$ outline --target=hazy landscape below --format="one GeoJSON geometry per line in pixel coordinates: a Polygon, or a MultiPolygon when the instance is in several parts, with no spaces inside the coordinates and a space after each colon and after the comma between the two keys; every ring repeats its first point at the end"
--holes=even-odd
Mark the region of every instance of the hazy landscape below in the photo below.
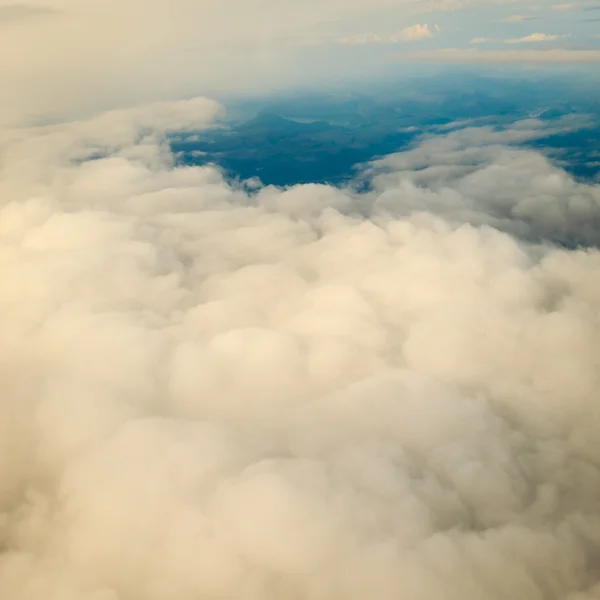
{"type": "Polygon", "coordinates": [[[282,186],[310,182],[339,184],[352,178],[357,165],[411,146],[423,136],[441,134],[462,128],[481,126],[503,127],[518,121],[533,119],[553,120],[574,117],[573,130],[550,134],[528,142],[529,147],[541,150],[577,178],[592,180],[600,173],[600,96],[592,86],[570,85],[569,79],[553,77],[511,78],[484,76],[467,72],[458,82],[456,75],[445,79],[415,78],[400,82],[389,82],[369,90],[293,95],[238,103],[231,108],[237,118],[199,136],[193,134],[173,137],[172,147],[183,164],[218,164],[232,177],[242,179],[259,178],[262,183],[282,186]]]}

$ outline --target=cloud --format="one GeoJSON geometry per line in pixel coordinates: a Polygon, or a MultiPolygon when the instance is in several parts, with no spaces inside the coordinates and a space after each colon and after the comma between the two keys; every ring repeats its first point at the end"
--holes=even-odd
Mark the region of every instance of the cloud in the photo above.
{"type": "Polygon", "coordinates": [[[566,64],[576,63],[587,64],[594,64],[600,62],[600,50],[577,50],[555,48],[544,50],[491,50],[457,49],[428,50],[397,53],[393,57],[398,60],[419,61],[441,63],[469,63],[473,64],[484,63],[533,63],[566,64]]]}
{"type": "Polygon", "coordinates": [[[600,5],[589,4],[585,2],[572,2],[574,3],[569,3],[553,5],[552,9],[556,11],[566,11],[570,10],[579,9],[585,12],[598,10],[600,9],[600,5]]]}
{"type": "Polygon", "coordinates": [[[436,25],[434,28],[435,32],[430,28],[428,24],[415,24],[415,25],[405,28],[392,38],[401,41],[416,41],[433,37],[440,28],[436,25]]]}
{"type": "Polygon", "coordinates": [[[580,2],[572,2],[570,3],[554,4],[551,8],[556,11],[566,11],[571,10],[582,7],[584,3],[580,2]]]}
{"type": "MultiPolygon", "coordinates": [[[[292,40],[322,37],[327,32],[329,39],[338,27],[342,34],[358,24],[394,9],[396,18],[406,18],[407,2],[351,0],[342,4],[337,0],[313,1],[292,4],[265,0],[241,4],[236,0],[155,0],[150,11],[143,0],[54,0],[51,7],[61,13],[59,18],[4,20],[0,40],[0,77],[4,91],[0,98],[0,124],[25,124],[92,114],[101,109],[137,104],[151,100],[176,99],[202,93],[224,94],[274,90],[292,84],[299,85],[327,77],[333,69],[331,59],[318,61],[318,69],[311,51],[292,40]]],[[[337,62],[337,73],[354,73],[358,67],[337,62]]],[[[12,6],[10,14],[32,12],[24,5],[12,6]]]]}
{"type": "Polygon", "coordinates": [[[538,33],[535,33],[519,38],[508,39],[504,42],[508,44],[529,43],[534,43],[551,41],[555,41],[561,39],[569,38],[572,34],[552,34],[538,33]]]}
{"type": "Polygon", "coordinates": [[[17,22],[34,17],[56,15],[60,13],[57,9],[47,6],[43,6],[15,3],[13,4],[0,5],[0,25],[13,22],[17,22]]]}
{"type": "Polygon", "coordinates": [[[476,37],[478,38],[474,38],[469,41],[470,44],[479,44],[492,43],[496,42],[496,40],[492,38],[482,37],[476,37]]]}
{"type": "Polygon", "coordinates": [[[465,10],[496,7],[503,4],[516,4],[521,3],[521,0],[432,0],[418,3],[418,9],[423,12],[440,12],[445,11],[449,12],[465,10]]]}
{"type": "Polygon", "coordinates": [[[530,15],[528,16],[522,15],[512,15],[500,20],[499,22],[508,23],[517,23],[524,22],[532,20],[538,20],[542,17],[530,15]]]}
{"type": "MultiPolygon", "coordinates": [[[[436,136],[423,137],[419,146],[412,150],[390,155],[371,164],[363,174],[377,194],[377,206],[390,207],[394,214],[410,214],[424,206],[432,213],[458,223],[470,223],[476,225],[487,225],[525,239],[540,241],[549,240],[570,245],[595,243],[600,199],[597,186],[567,190],[572,184],[571,178],[560,172],[537,153],[525,150],[519,145],[551,135],[583,130],[591,124],[587,120],[569,117],[549,123],[533,118],[514,123],[508,128],[462,124],[463,128],[453,131],[444,137],[436,136]],[[591,237],[580,238],[576,230],[583,222],[575,226],[566,224],[571,218],[566,216],[565,229],[561,231],[558,215],[570,214],[569,202],[581,192],[587,196],[592,213],[586,213],[593,223],[591,237]],[[535,163],[539,172],[554,173],[558,188],[553,192],[546,188],[552,199],[544,208],[534,202],[526,209],[529,200],[537,194],[525,181],[535,163]],[[540,220],[520,220],[533,206],[540,220]],[[423,196],[419,193],[412,195],[408,190],[412,187],[425,190],[423,196]],[[511,183],[501,184],[500,179],[510,173],[511,183]],[[495,187],[502,187],[502,192],[497,196],[491,191],[495,187]],[[526,199],[521,206],[519,187],[523,192],[522,197],[526,199]],[[556,209],[555,218],[549,216],[556,209]],[[454,197],[452,190],[459,192],[454,197]]],[[[449,126],[455,128],[461,126],[460,122],[449,126]]]]}
{"type": "Polygon", "coordinates": [[[255,189],[228,183],[214,167],[176,167],[163,136],[176,127],[201,131],[221,109],[214,102],[199,99],[107,114],[89,121],[2,133],[0,169],[0,505],[2,511],[0,589],[7,600],[77,600],[231,598],[352,600],[365,597],[488,600],[525,597],[595,598],[600,472],[597,464],[600,331],[598,323],[600,254],[592,247],[569,251],[553,242],[596,244],[600,239],[599,186],[578,183],[539,154],[513,146],[555,127],[531,119],[506,130],[471,128],[434,139],[366,167],[373,189],[365,193],[319,185],[255,189]]]}
{"type": "Polygon", "coordinates": [[[408,27],[394,34],[385,34],[369,32],[338,38],[337,43],[345,45],[389,44],[417,41],[433,37],[440,31],[440,27],[436,25],[431,29],[428,24],[416,24],[416,25],[408,27]]]}
{"type": "MultiPolygon", "coordinates": [[[[422,24],[434,13],[484,6],[493,7],[497,2],[481,0],[476,2],[392,0],[307,0],[300,2],[261,0],[241,3],[237,0],[154,0],[151,11],[143,0],[41,0],[36,5],[12,2],[3,5],[2,34],[0,38],[0,76],[3,92],[0,96],[0,124],[20,125],[78,118],[111,108],[133,105],[150,101],[175,99],[202,94],[221,97],[257,92],[266,93],[291,87],[316,87],[335,80],[350,79],[378,66],[375,60],[351,58],[330,41],[353,37],[360,30],[391,34],[390,24],[396,24],[398,31],[419,22],[410,39],[423,39],[436,33],[434,26],[422,24]],[[57,18],[41,18],[51,11],[57,18]]],[[[377,42],[372,36],[367,43],[377,42]]]]}

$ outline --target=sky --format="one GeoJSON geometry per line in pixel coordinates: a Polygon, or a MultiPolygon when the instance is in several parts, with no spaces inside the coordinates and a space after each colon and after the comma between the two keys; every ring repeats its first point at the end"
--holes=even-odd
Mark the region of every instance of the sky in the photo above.
{"type": "Polygon", "coordinates": [[[303,2],[264,0],[156,0],[151,7],[143,0],[59,0],[24,4],[5,0],[0,3],[0,78],[4,82],[0,103],[3,122],[29,122],[59,115],[92,114],[95,110],[159,99],[177,99],[185,95],[271,91],[294,85],[313,86],[387,69],[394,61],[504,62],[508,61],[594,63],[599,61],[600,42],[597,31],[598,5],[587,1],[566,3],[514,0],[310,0],[303,2]]]}
{"type": "Polygon", "coordinates": [[[200,136],[223,125],[227,94],[250,98],[307,86],[323,91],[335,78],[369,82],[380,64],[430,73],[422,62],[497,64],[589,64],[597,60],[593,5],[511,1],[235,0],[64,0],[45,4],[0,3],[0,593],[2,600],[594,600],[600,599],[600,182],[576,178],[533,143],[551,134],[587,132],[596,115],[569,114],[547,118],[540,110],[515,119],[464,120],[437,126],[394,151],[356,166],[354,177],[339,184],[268,185],[229,177],[218,164],[181,164],[169,143],[173,134],[200,136]]]}

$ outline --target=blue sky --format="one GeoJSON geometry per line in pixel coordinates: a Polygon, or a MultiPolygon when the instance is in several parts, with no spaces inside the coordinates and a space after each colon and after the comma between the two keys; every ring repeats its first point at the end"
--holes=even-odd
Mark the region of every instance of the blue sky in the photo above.
{"type": "MultiPolygon", "coordinates": [[[[548,43],[565,48],[599,48],[600,42],[598,20],[600,16],[600,5],[582,2],[564,3],[498,2],[494,3],[472,2],[452,10],[446,9],[413,10],[385,9],[373,13],[371,17],[360,22],[340,24],[339,29],[353,32],[345,37],[349,42],[398,43],[412,42],[430,48],[460,47],[479,39],[501,46],[507,43],[548,43]]],[[[325,32],[321,41],[331,41],[325,32]]]]}

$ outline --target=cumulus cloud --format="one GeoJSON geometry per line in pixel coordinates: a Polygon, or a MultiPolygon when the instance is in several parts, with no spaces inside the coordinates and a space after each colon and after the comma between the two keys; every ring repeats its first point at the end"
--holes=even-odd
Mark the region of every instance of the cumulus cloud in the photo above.
{"type": "Polygon", "coordinates": [[[430,140],[365,168],[372,188],[366,193],[320,185],[254,189],[228,183],[214,167],[176,167],[163,136],[177,127],[201,131],[220,110],[214,102],[199,100],[112,113],[79,123],[5,133],[0,143],[0,448],[0,588],[6,600],[148,600],[324,598],[346,600],[369,597],[445,599],[564,598],[580,600],[597,598],[597,547],[600,542],[599,377],[600,338],[598,277],[600,254],[593,247],[567,251],[553,241],[596,244],[600,236],[599,186],[578,183],[538,154],[511,146],[548,130],[539,120],[524,121],[505,131],[475,127],[430,140]]]}
{"type": "Polygon", "coordinates": [[[378,207],[393,207],[394,215],[409,214],[423,206],[429,211],[450,221],[488,226],[510,233],[519,238],[540,242],[548,240],[565,245],[595,245],[600,224],[598,187],[575,184],[572,179],[537,153],[515,146],[544,137],[578,129],[585,130],[589,122],[570,119],[556,121],[550,126],[534,118],[514,123],[509,129],[500,129],[490,126],[468,127],[455,131],[444,137],[425,137],[417,148],[387,157],[372,164],[364,173],[376,193],[378,207]],[[531,200],[539,194],[534,190],[541,179],[546,183],[554,181],[556,189],[545,188],[545,200],[531,200]],[[581,198],[581,213],[575,208],[581,198]],[[502,183],[502,178],[508,178],[511,182],[502,183]],[[494,194],[495,187],[503,192],[494,194]]]}
{"type": "Polygon", "coordinates": [[[433,37],[439,30],[439,26],[436,25],[432,30],[428,24],[416,24],[406,28],[395,35],[394,39],[401,41],[415,41],[433,37]]]}
{"type": "Polygon", "coordinates": [[[533,33],[523,37],[518,38],[514,38],[505,40],[505,43],[509,44],[528,43],[534,43],[551,41],[555,41],[561,39],[569,38],[571,34],[553,34],[537,33],[533,33]]]}

